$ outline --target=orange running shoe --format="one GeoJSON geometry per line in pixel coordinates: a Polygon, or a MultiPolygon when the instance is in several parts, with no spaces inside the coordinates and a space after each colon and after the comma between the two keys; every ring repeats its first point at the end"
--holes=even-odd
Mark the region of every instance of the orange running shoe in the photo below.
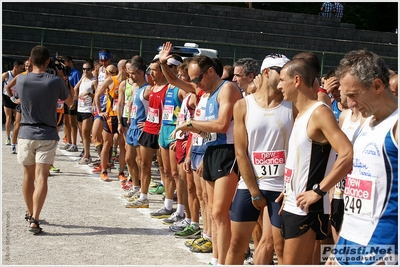
{"type": "Polygon", "coordinates": [[[101,164],[97,166],[98,167],[93,168],[92,173],[101,173],[102,169],[101,164]]]}
{"type": "Polygon", "coordinates": [[[100,175],[100,179],[104,181],[109,181],[108,173],[106,172],[102,172],[100,175]]]}
{"type": "Polygon", "coordinates": [[[125,176],[124,172],[120,172],[118,175],[119,180],[122,181],[127,181],[127,177],[125,176]]]}

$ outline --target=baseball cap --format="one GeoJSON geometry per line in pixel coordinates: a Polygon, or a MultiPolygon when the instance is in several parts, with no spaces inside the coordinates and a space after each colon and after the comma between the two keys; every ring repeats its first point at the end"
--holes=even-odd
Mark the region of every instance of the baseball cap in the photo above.
{"type": "Polygon", "coordinates": [[[262,72],[265,68],[269,68],[274,66],[279,67],[283,67],[286,63],[290,61],[290,59],[285,56],[285,55],[273,53],[266,56],[262,63],[260,71],[262,72]]]}

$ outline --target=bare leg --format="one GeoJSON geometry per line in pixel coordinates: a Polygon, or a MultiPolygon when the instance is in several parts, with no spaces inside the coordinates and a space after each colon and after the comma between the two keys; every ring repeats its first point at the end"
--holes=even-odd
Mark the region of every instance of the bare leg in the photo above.
{"type": "Polygon", "coordinates": [[[226,256],[225,265],[242,265],[244,261],[245,252],[248,247],[250,240],[252,232],[256,224],[254,221],[250,222],[239,222],[231,221],[231,236],[229,249],[226,256]]]}
{"type": "Polygon", "coordinates": [[[34,220],[39,220],[40,214],[47,195],[48,188],[48,184],[47,184],[49,172],[51,164],[42,164],[38,163],[36,164],[35,173],[35,188],[33,194],[33,210],[32,217],[36,219],[34,220]]]}
{"type": "Polygon", "coordinates": [[[316,233],[310,228],[307,232],[299,236],[294,238],[286,239],[284,243],[284,254],[282,264],[285,265],[301,265],[310,264],[310,260],[313,254],[314,249],[314,245],[316,238],[316,233]],[[306,244],[313,244],[311,245],[304,245],[306,244]]]}

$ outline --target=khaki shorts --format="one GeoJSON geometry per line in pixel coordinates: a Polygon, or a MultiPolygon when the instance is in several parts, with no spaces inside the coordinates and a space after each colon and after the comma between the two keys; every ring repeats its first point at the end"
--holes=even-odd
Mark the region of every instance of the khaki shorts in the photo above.
{"type": "Polygon", "coordinates": [[[35,163],[48,164],[53,164],[57,147],[58,141],[56,140],[38,140],[22,139],[18,139],[18,160],[19,164],[26,165],[34,165],[35,163]]]}

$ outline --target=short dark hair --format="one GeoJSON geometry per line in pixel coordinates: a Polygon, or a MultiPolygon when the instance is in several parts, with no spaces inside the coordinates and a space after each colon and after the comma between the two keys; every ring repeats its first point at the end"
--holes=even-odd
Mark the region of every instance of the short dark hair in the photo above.
{"type": "Polygon", "coordinates": [[[48,62],[46,62],[50,57],[50,53],[48,49],[44,46],[38,45],[31,50],[30,56],[32,60],[33,65],[40,67],[44,66],[47,67],[46,64],[48,62]]]}
{"type": "Polygon", "coordinates": [[[24,65],[24,62],[20,60],[15,60],[13,64],[14,67],[18,67],[19,66],[24,65]]]}

